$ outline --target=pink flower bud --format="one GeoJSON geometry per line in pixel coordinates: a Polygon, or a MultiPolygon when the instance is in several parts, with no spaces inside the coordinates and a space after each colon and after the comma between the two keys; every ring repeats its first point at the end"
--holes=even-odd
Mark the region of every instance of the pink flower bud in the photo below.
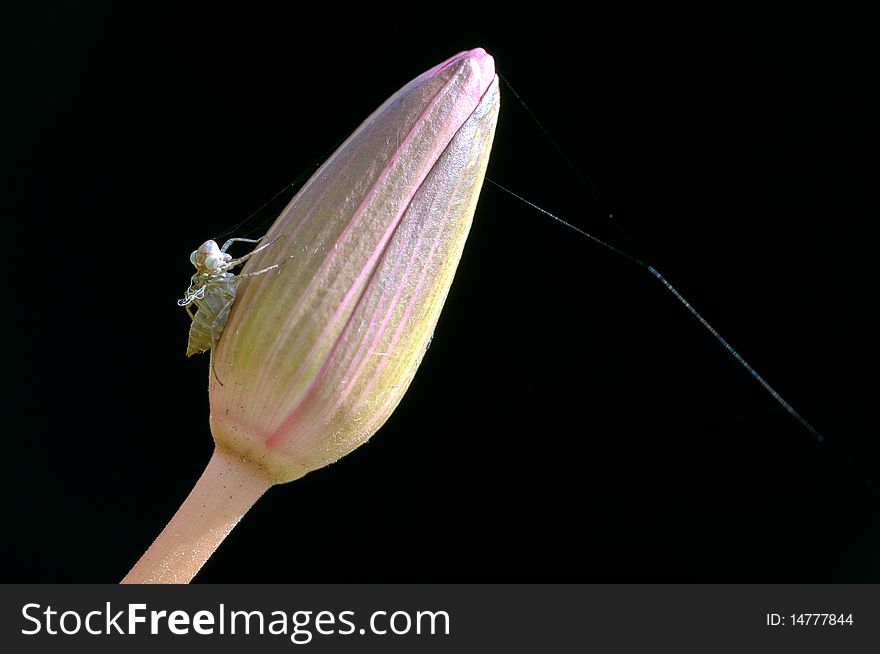
{"type": "Polygon", "coordinates": [[[242,281],[230,318],[214,355],[218,380],[210,380],[211,427],[218,447],[256,463],[275,482],[290,481],[342,457],[365,441],[383,424],[400,401],[425,353],[453,278],[469,230],[487,164],[499,108],[499,93],[493,59],[480,48],[459,54],[409,83],[378,108],[318,170],[277,219],[264,242],[276,241],[248,263],[245,273],[281,264],[277,271],[242,281]]]}

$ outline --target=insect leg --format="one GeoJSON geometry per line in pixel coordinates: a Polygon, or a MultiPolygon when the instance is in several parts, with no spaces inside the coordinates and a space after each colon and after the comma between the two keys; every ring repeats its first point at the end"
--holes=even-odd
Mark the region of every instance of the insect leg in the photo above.
{"type": "Polygon", "coordinates": [[[274,264],[268,267],[261,270],[250,273],[245,273],[237,275],[238,278],[254,277],[270,271],[281,267],[288,261],[296,257],[292,255],[285,260],[278,264],[274,264]]]}
{"type": "Polygon", "coordinates": [[[187,305],[184,305],[187,312],[192,321],[193,320],[195,319],[195,316],[192,311],[191,306],[190,304],[185,304],[187,305]]]}
{"type": "Polygon", "coordinates": [[[214,365],[214,349],[216,345],[216,335],[212,334],[212,345],[209,354],[209,362],[210,368],[215,378],[220,386],[224,386],[222,382],[217,374],[216,369],[214,365]]]}
{"type": "Polygon", "coordinates": [[[229,261],[226,265],[226,269],[230,269],[243,263],[251,257],[275,243],[278,239],[283,238],[282,234],[271,241],[257,248],[251,252],[237,259],[229,261]]]}
{"type": "Polygon", "coordinates": [[[236,275],[239,278],[254,277],[278,268],[282,265],[280,264],[275,264],[266,268],[255,272],[236,275]]]}
{"type": "Polygon", "coordinates": [[[224,306],[216,315],[211,325],[211,338],[212,342],[209,357],[209,364],[212,372],[219,385],[224,386],[218,375],[214,363],[214,351],[219,337],[226,325],[231,307],[235,300],[234,296],[228,300],[224,306]]]}
{"type": "Polygon", "coordinates": [[[221,252],[225,253],[230,245],[235,242],[240,242],[257,243],[265,237],[261,237],[260,239],[236,238],[232,238],[226,241],[221,248],[221,252]]]}

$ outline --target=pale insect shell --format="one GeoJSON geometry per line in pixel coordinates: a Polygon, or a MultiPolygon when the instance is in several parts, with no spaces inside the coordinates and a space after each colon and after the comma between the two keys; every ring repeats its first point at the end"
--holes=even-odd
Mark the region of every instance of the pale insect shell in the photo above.
{"type": "MultiPolygon", "coordinates": [[[[229,240],[220,248],[214,240],[208,240],[190,255],[190,260],[197,270],[183,299],[178,300],[178,305],[186,307],[192,321],[190,328],[187,350],[187,356],[212,350],[226,326],[231,308],[235,300],[238,285],[240,278],[230,271],[261,250],[271,245],[274,241],[257,248],[248,254],[238,259],[233,259],[226,251],[233,242],[239,241],[256,243],[263,239],[234,238],[229,240]],[[195,304],[198,310],[194,315],[188,305],[195,304]]],[[[257,275],[277,267],[271,266],[252,275],[257,275]]]]}
{"type": "Polygon", "coordinates": [[[203,296],[192,301],[198,307],[190,327],[187,349],[187,357],[212,349],[222,333],[226,325],[232,305],[235,299],[239,279],[232,273],[227,272],[220,277],[209,281],[205,284],[203,296]]]}

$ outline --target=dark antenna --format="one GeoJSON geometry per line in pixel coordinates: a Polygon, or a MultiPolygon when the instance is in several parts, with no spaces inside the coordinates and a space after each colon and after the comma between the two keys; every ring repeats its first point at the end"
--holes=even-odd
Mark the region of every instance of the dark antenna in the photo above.
{"type": "Polygon", "coordinates": [[[220,240],[227,235],[232,233],[238,230],[263,211],[279,197],[290,188],[295,186],[312,175],[314,171],[318,169],[337,147],[344,142],[348,135],[340,139],[294,179],[283,187],[247,217],[230,227],[215,236],[213,240],[220,240]]]}
{"type": "Polygon", "coordinates": [[[627,259],[633,263],[645,269],[655,278],[675,297],[683,304],[686,308],[709,332],[789,414],[793,417],[820,442],[824,442],[824,437],[769,384],[728,342],[655,268],[639,258],[629,254],[575,226],[552,213],[540,207],[493,180],[486,178],[490,183],[533,208],[563,225],[603,247],[627,259]]]}

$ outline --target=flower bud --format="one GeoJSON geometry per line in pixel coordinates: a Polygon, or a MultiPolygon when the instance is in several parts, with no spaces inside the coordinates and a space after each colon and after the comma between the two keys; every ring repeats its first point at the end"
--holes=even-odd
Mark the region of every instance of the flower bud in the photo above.
{"type": "Polygon", "coordinates": [[[277,264],[277,270],[241,280],[235,304],[214,355],[217,378],[210,376],[211,427],[218,448],[254,463],[275,483],[290,481],[342,457],[364,442],[385,422],[406,391],[426,351],[463,250],[486,169],[499,109],[499,91],[492,58],[480,48],[459,54],[410,82],[375,111],[315,173],[279,216],[263,242],[275,242],[250,260],[242,273],[261,271],[277,264]]]}

